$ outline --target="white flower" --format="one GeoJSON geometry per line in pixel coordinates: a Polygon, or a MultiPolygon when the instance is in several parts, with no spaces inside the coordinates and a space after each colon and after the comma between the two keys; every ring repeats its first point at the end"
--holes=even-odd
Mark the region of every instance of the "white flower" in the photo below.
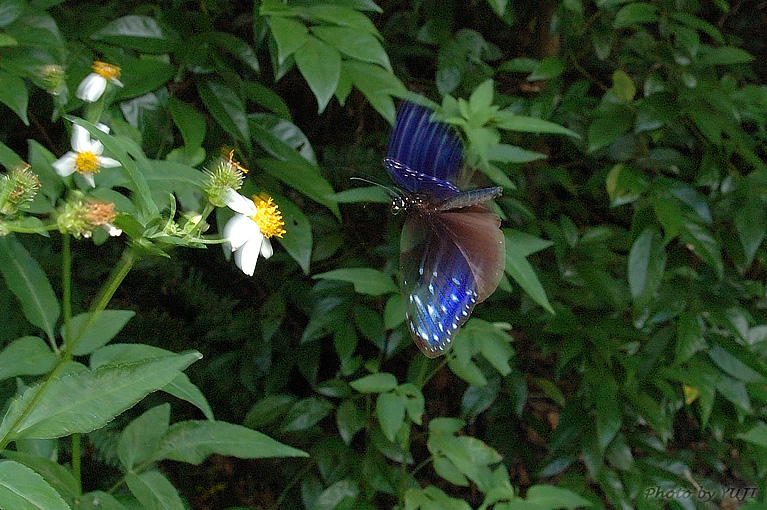
{"type": "Polygon", "coordinates": [[[93,72],[86,76],[80,84],[76,92],[77,97],[87,102],[95,102],[101,97],[106,89],[108,82],[121,87],[124,85],[117,79],[120,75],[121,71],[119,67],[114,65],[99,61],[94,61],[92,65],[93,72]]]}
{"type": "Polygon", "coordinates": [[[269,237],[275,236],[280,237],[286,232],[281,228],[284,224],[276,204],[272,204],[272,198],[265,200],[255,197],[252,201],[230,189],[224,195],[225,202],[236,214],[225,225],[223,233],[226,243],[234,253],[234,259],[237,266],[248,276],[253,275],[259,254],[267,260],[274,253],[269,237]]]}
{"type": "MultiPolygon", "coordinates": [[[[91,187],[95,187],[93,174],[99,172],[101,168],[108,168],[119,167],[120,163],[114,159],[102,156],[103,146],[99,140],[91,140],[90,135],[87,130],[76,123],[73,127],[72,140],[72,151],[67,152],[59,159],[52,164],[58,174],[63,177],[69,176],[74,172],[80,173],[91,187]]],[[[108,132],[108,128],[102,125],[97,126],[103,131],[108,132]]]]}

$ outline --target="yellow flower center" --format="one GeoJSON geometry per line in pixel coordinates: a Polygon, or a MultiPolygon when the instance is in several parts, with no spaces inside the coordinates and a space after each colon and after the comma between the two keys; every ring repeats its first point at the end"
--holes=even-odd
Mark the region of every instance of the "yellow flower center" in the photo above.
{"type": "Polygon", "coordinates": [[[75,162],[75,170],[79,173],[84,174],[88,173],[89,174],[98,173],[100,169],[99,165],[98,156],[92,152],[88,151],[78,153],[75,162]]]}
{"type": "Polygon", "coordinates": [[[256,206],[256,213],[251,218],[259,227],[263,235],[268,238],[275,236],[281,238],[286,231],[281,228],[284,224],[282,217],[277,205],[273,203],[272,198],[264,200],[259,197],[254,195],[253,200],[256,206]]]}
{"type": "Polygon", "coordinates": [[[103,77],[108,80],[116,79],[120,76],[121,72],[120,67],[107,63],[100,61],[93,61],[92,68],[95,73],[103,77]]]}

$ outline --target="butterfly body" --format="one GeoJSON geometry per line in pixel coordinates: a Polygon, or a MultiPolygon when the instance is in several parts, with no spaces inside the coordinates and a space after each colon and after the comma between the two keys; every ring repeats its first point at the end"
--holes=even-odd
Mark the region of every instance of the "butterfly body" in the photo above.
{"type": "Polygon", "coordinates": [[[402,233],[400,264],[403,276],[402,289],[407,324],[415,343],[426,356],[435,357],[444,353],[450,346],[458,330],[469,317],[476,304],[487,298],[496,288],[502,276],[505,256],[504,236],[500,230],[500,219],[487,205],[488,201],[500,195],[502,190],[497,187],[461,191],[456,185],[463,160],[460,140],[449,126],[431,120],[431,111],[406,101],[399,111],[384,164],[392,179],[405,192],[392,201],[393,212],[406,211],[406,218],[402,233]]]}

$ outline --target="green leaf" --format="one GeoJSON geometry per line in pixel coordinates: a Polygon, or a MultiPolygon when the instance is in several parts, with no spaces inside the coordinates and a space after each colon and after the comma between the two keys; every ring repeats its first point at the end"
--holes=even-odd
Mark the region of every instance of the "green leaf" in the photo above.
{"type": "Polygon", "coordinates": [[[168,429],[170,417],[170,404],[166,403],[149,409],[126,426],[120,435],[117,447],[117,454],[125,470],[129,472],[137,465],[153,460],[155,454],[165,433],[168,429]]]}
{"type": "Polygon", "coordinates": [[[618,385],[612,376],[606,375],[597,378],[594,390],[595,392],[593,400],[596,410],[596,429],[597,439],[602,450],[607,447],[621,428],[622,424],[622,415],[618,398],[618,385]]]}
{"type": "Polygon", "coordinates": [[[563,72],[565,68],[564,63],[558,57],[552,56],[547,56],[538,63],[527,78],[528,82],[547,80],[560,76],[563,72]]]}
{"type": "Polygon", "coordinates": [[[334,194],[333,199],[338,203],[374,203],[391,204],[392,198],[384,189],[377,186],[369,186],[367,187],[362,187],[345,190],[334,194]]]}
{"type": "Polygon", "coordinates": [[[501,111],[496,114],[495,119],[499,129],[519,132],[540,133],[560,134],[570,136],[574,138],[581,138],[578,134],[573,131],[555,123],[538,118],[516,115],[507,111],[501,111]]]}
{"type": "Polygon", "coordinates": [[[506,144],[497,144],[488,148],[485,152],[486,159],[490,161],[498,161],[504,163],[512,163],[521,164],[539,160],[546,159],[546,155],[538,152],[527,150],[517,146],[506,144]]]}
{"type": "Polygon", "coordinates": [[[208,40],[212,45],[217,47],[230,53],[237,58],[255,72],[259,72],[260,68],[256,53],[251,46],[241,39],[231,34],[220,31],[211,31],[206,34],[208,40]]]}
{"type": "Polygon", "coordinates": [[[249,119],[249,126],[257,143],[273,156],[281,161],[294,162],[301,164],[308,163],[313,166],[317,167],[317,160],[309,140],[299,127],[291,122],[270,114],[250,114],[249,119]]]}
{"type": "Polygon", "coordinates": [[[365,413],[359,408],[353,400],[344,400],[338,407],[336,414],[336,422],[340,436],[347,445],[351,443],[356,433],[365,428],[367,420],[365,413]]]}
{"type": "Polygon", "coordinates": [[[510,235],[507,231],[503,231],[506,238],[506,251],[505,272],[514,279],[527,294],[538,304],[553,315],[554,311],[538,278],[534,270],[525,257],[525,252],[518,249],[514,243],[514,237],[510,235]]]}
{"type": "Polygon", "coordinates": [[[636,88],[630,76],[620,69],[614,72],[612,77],[613,81],[613,85],[610,90],[615,97],[624,102],[631,102],[636,94],[636,88]]]}
{"type": "Polygon", "coordinates": [[[200,147],[205,137],[206,126],[204,117],[194,108],[172,96],[168,100],[168,109],[172,117],[175,124],[181,133],[184,143],[188,147],[200,147]]]}
{"type": "Polygon", "coordinates": [[[312,277],[316,279],[338,280],[353,283],[356,292],[369,295],[376,296],[392,293],[399,291],[390,276],[371,268],[343,268],[319,274],[312,277]]]}
{"type": "Polygon", "coordinates": [[[112,21],[102,28],[91,35],[91,38],[118,46],[135,49],[142,52],[159,54],[172,52],[180,40],[178,34],[170,28],[159,24],[155,19],[141,15],[127,15],[112,21]]]}
{"type": "Polygon", "coordinates": [[[367,375],[349,383],[352,388],[361,393],[381,393],[388,392],[397,387],[397,379],[392,373],[381,372],[367,375]]]}
{"type": "Polygon", "coordinates": [[[0,353],[0,380],[23,375],[41,375],[50,372],[57,363],[58,358],[44,341],[38,337],[26,336],[15,340],[6,346],[0,353]]]}
{"type": "Polygon", "coordinates": [[[310,36],[306,42],[295,51],[294,58],[297,66],[309,85],[318,102],[318,114],[323,112],[336,89],[340,79],[341,57],[338,51],[315,37],[310,36]]]}
{"type": "Polygon", "coordinates": [[[757,445],[767,449],[767,424],[760,422],[755,426],[748,430],[747,432],[738,434],[737,437],[749,443],[757,445]]]}
{"type": "Polygon", "coordinates": [[[60,313],[59,304],[52,287],[45,274],[37,262],[18,241],[11,236],[0,236],[0,270],[10,291],[14,294],[21,304],[24,315],[31,324],[42,329],[52,341],[55,337],[55,326],[60,313]]]}
{"type": "Polygon", "coordinates": [[[278,115],[283,119],[291,121],[291,114],[289,109],[282,98],[277,93],[255,81],[250,81],[242,84],[243,93],[248,100],[252,101],[270,111],[278,115]]]}
{"type": "Polygon", "coordinates": [[[751,54],[740,48],[725,46],[723,47],[709,48],[701,55],[700,62],[705,65],[730,65],[746,63],[753,61],[754,58],[751,54]]]}
{"type": "Polygon", "coordinates": [[[754,193],[748,195],[746,201],[741,207],[737,208],[734,214],[734,221],[740,242],[746,256],[747,266],[753,261],[755,255],[764,240],[767,233],[767,216],[760,196],[754,193]]]}
{"type": "Polygon", "coordinates": [[[293,19],[279,16],[270,16],[269,21],[271,32],[277,45],[278,54],[277,59],[279,64],[282,65],[286,59],[307,42],[309,37],[307,28],[301,23],[293,19]]]}
{"type": "Polygon", "coordinates": [[[651,23],[658,21],[657,6],[642,2],[636,2],[623,7],[617,12],[614,23],[614,28],[618,29],[636,24],[651,23]]]}
{"type": "Polygon", "coordinates": [[[312,27],[312,32],[315,36],[345,55],[354,59],[379,65],[388,71],[392,72],[391,64],[385,50],[378,39],[369,33],[360,31],[349,27],[337,26],[325,26],[321,25],[312,27]]]}
{"type": "Polygon", "coordinates": [[[312,427],[329,415],[333,407],[327,400],[310,397],[300,400],[292,405],[288,411],[284,419],[284,423],[280,430],[283,433],[302,431],[306,430],[312,427]]]}
{"type": "Polygon", "coordinates": [[[17,462],[8,460],[0,462],[0,507],[5,509],[22,510],[70,510],[70,507],[52,487],[38,474],[31,469],[17,462]]]}
{"type": "Polygon", "coordinates": [[[703,225],[697,222],[684,219],[682,229],[680,233],[680,239],[691,247],[693,252],[699,257],[715,271],[717,278],[721,279],[724,275],[724,264],[722,258],[720,245],[707,228],[703,225]]]}
{"type": "Polygon", "coordinates": [[[494,94],[494,82],[492,79],[488,79],[477,86],[471,94],[469,100],[469,107],[472,112],[479,112],[492,106],[494,94]]]}
{"type": "Polygon", "coordinates": [[[411,420],[418,425],[422,425],[422,417],[425,410],[425,400],[422,391],[412,383],[403,383],[396,391],[403,399],[407,413],[411,420]]]}
{"type": "Polygon", "coordinates": [[[707,344],[702,333],[701,320],[697,314],[686,310],[680,316],[677,325],[677,339],[675,349],[675,363],[679,364],[687,361],[697,352],[706,348],[707,344]]]}
{"type": "Polygon", "coordinates": [[[384,311],[384,327],[388,330],[394,329],[404,322],[405,319],[404,306],[401,296],[395,294],[388,299],[384,311]]]}
{"type": "Polygon", "coordinates": [[[302,193],[316,202],[330,209],[340,219],[340,212],[337,205],[332,199],[334,191],[330,184],[319,172],[317,168],[308,164],[300,164],[293,162],[281,161],[269,158],[256,159],[256,164],[273,176],[302,193]]]}
{"type": "Polygon", "coordinates": [[[360,508],[354,505],[355,501],[359,494],[359,488],[356,481],[347,479],[343,479],[332,484],[318,495],[318,496],[311,506],[311,510],[332,510],[344,508],[360,508]],[[350,505],[346,505],[347,501],[350,505]]]}
{"type": "Polygon", "coordinates": [[[153,471],[142,472],[141,474],[127,473],[125,477],[125,481],[131,492],[146,510],[185,510],[185,506],[182,501],[176,489],[166,477],[158,471],[153,471]]]}
{"type": "Polygon", "coordinates": [[[0,27],[4,27],[16,20],[24,9],[24,2],[21,0],[7,0],[0,3],[0,27]]]}
{"type": "Polygon", "coordinates": [[[395,116],[395,107],[391,96],[404,97],[409,92],[397,76],[376,65],[359,61],[344,61],[342,65],[345,73],[349,76],[352,83],[363,93],[373,108],[389,122],[393,124],[395,116]]]}
{"type": "Polygon", "coordinates": [[[305,9],[304,13],[312,19],[316,21],[321,21],[337,25],[349,27],[353,28],[357,30],[373,34],[378,36],[379,34],[371,20],[365,15],[351,8],[339,5],[334,5],[328,4],[317,4],[305,9]]]}
{"type": "Polygon", "coordinates": [[[649,183],[642,173],[638,171],[633,167],[621,164],[616,164],[611,168],[606,177],[606,189],[611,202],[609,204],[613,207],[618,207],[638,200],[649,188],[649,183]]]}
{"type": "Polygon", "coordinates": [[[587,133],[588,149],[591,153],[607,146],[624,134],[632,127],[633,121],[633,116],[630,111],[622,109],[618,109],[616,111],[597,117],[590,125],[587,133]]]}
{"type": "Polygon", "coordinates": [[[284,457],[308,457],[305,452],[283,444],[259,432],[242,426],[220,421],[184,421],[171,425],[165,434],[159,447],[152,458],[157,461],[167,459],[198,465],[211,455],[216,454],[246,459],[284,457]]]}
{"type": "Polygon", "coordinates": [[[76,510],[127,510],[124,506],[117,501],[114,497],[107,493],[102,491],[95,491],[84,494],[80,498],[80,503],[76,510]]]}
{"type": "MultiPolygon", "coordinates": [[[[176,356],[176,354],[160,348],[143,344],[111,344],[97,350],[91,355],[90,362],[91,368],[95,369],[102,366],[129,363],[155,358],[176,356]]],[[[207,419],[213,420],[213,414],[207,400],[197,386],[192,383],[186,374],[180,372],[172,381],[161,389],[169,394],[193,404],[201,410],[207,419]]]]}
{"type": "Polygon", "coordinates": [[[47,458],[19,451],[4,450],[3,456],[8,459],[24,465],[33,470],[38,474],[61,496],[66,500],[72,500],[80,496],[80,483],[66,466],[47,458]]]}
{"type": "Polygon", "coordinates": [[[283,218],[286,232],[281,238],[277,238],[278,242],[283,246],[288,253],[299,265],[305,274],[308,274],[312,251],[313,242],[311,225],[308,219],[298,207],[292,202],[283,197],[272,194],[272,197],[279,208],[283,218]]]}
{"type": "MultiPolygon", "coordinates": [[[[76,316],[71,319],[70,324],[72,339],[77,340],[77,344],[72,352],[73,355],[80,356],[89,354],[106,344],[116,335],[136,313],[129,310],[104,310],[97,315],[94,322],[90,324],[87,330],[83,331],[90,318],[91,314],[87,312],[76,316]]],[[[64,325],[61,329],[62,338],[67,342],[64,325]]]]}
{"type": "Polygon", "coordinates": [[[27,114],[28,100],[28,91],[23,79],[6,71],[0,70],[0,101],[17,114],[27,127],[29,123],[27,114]]]}
{"type": "Polygon", "coordinates": [[[628,280],[632,295],[635,299],[641,296],[651,297],[661,284],[667,258],[662,235],[656,227],[651,226],[644,229],[632,246],[628,260],[628,280]]]}
{"type": "Polygon", "coordinates": [[[529,488],[525,500],[525,502],[539,505],[543,508],[557,509],[561,508],[565,508],[569,510],[575,510],[576,508],[593,506],[593,503],[581,497],[577,494],[569,490],[551,485],[535,485],[529,488]]]}
{"type": "Polygon", "coordinates": [[[389,441],[394,442],[397,431],[403,423],[405,418],[405,404],[400,396],[393,392],[387,392],[379,394],[376,404],[376,415],[382,430],[384,434],[389,441]]]}
{"type": "Polygon", "coordinates": [[[235,138],[248,144],[250,143],[250,136],[245,105],[240,95],[227,85],[221,82],[213,80],[201,80],[198,84],[198,92],[207,109],[223,129],[235,138]]]}
{"type": "Polygon", "coordinates": [[[156,358],[134,363],[105,366],[95,370],[70,374],[30,387],[20,396],[13,400],[0,427],[0,435],[11,433],[12,440],[23,438],[53,438],[75,433],[86,433],[102,426],[133,405],[149,393],[158,390],[170,382],[182,370],[201,357],[196,351],[171,357],[156,358]],[[20,420],[14,430],[10,430],[16,420],[20,420]]]}
{"type": "Polygon", "coordinates": [[[168,81],[172,79],[175,70],[173,66],[161,61],[149,58],[143,59],[130,58],[123,55],[119,59],[115,58],[114,60],[121,68],[121,80],[124,85],[122,88],[115,89],[115,101],[131,98],[135,98],[154,91],[161,87],[168,81]]]}

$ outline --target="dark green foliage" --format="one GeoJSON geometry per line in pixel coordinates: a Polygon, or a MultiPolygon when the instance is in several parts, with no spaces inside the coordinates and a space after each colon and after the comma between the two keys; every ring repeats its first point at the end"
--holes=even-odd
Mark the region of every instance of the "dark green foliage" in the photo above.
{"type": "MultiPolygon", "coordinates": [[[[431,509],[712,508],[754,497],[743,509],[767,502],[767,335],[764,240],[767,235],[766,86],[763,7],[691,0],[423,1],[320,0],[240,2],[84,2],[0,1],[0,98],[8,117],[0,131],[0,161],[9,171],[26,159],[41,182],[40,193],[24,210],[0,211],[0,305],[8,317],[0,327],[3,400],[17,395],[0,427],[6,461],[0,464],[0,478],[32,486],[54,508],[184,508],[431,509]],[[390,215],[387,192],[350,177],[390,184],[381,162],[397,99],[418,91],[462,133],[474,185],[503,185],[497,204],[507,242],[506,276],[493,296],[478,306],[445,358],[428,360],[415,349],[405,327],[397,283],[400,218],[390,215]],[[54,219],[72,181],[58,177],[50,164],[69,148],[70,123],[82,124],[123,166],[122,172],[102,173],[88,196],[114,202],[134,261],[106,314],[88,314],[103,281],[124,264],[112,240],[100,246],[60,239],[54,219]],[[233,213],[222,207],[212,219],[202,170],[230,151],[248,172],[242,194],[268,193],[282,210],[286,232],[269,260],[260,259],[252,279],[225,262],[217,245],[207,246],[233,213]],[[121,66],[123,87],[109,87],[102,101],[85,105],[73,94],[95,58],[121,66]],[[22,413],[38,401],[55,395],[77,399],[81,407],[22,413]],[[67,81],[54,87],[41,70],[50,63],[63,66],[67,81]],[[66,291],[59,260],[72,252],[72,290],[66,291]],[[106,404],[88,398],[115,389],[117,380],[126,387],[106,404]],[[67,338],[75,338],[74,362],[61,362],[67,338]],[[93,126],[99,119],[111,125],[111,136],[93,126]]],[[[0,187],[0,208],[10,200],[0,187]]]]}

